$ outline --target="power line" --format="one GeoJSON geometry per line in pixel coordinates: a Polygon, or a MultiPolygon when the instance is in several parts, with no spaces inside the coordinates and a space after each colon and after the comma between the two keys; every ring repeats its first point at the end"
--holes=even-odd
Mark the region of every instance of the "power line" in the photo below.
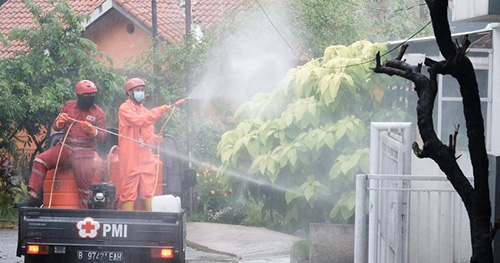
{"type": "MultiPolygon", "coordinates": [[[[281,33],[272,21],[267,13],[259,1],[260,0],[255,0],[255,1],[258,5],[268,20],[275,30],[296,56],[297,54],[296,52],[289,43],[281,33]]],[[[431,21],[429,21],[421,28],[409,37],[404,41],[388,51],[381,55],[381,57],[383,57],[387,55],[406,43],[413,38],[418,34],[424,30],[430,23],[431,25],[431,21]]],[[[375,60],[375,58],[360,63],[348,65],[341,67],[334,67],[334,69],[338,69],[356,66],[363,65],[371,62],[375,60]]],[[[408,9],[410,9],[416,6],[413,6],[408,9]]]]}
{"type": "Polygon", "coordinates": [[[260,2],[257,0],[254,1],[258,4],[258,5],[264,14],[275,30],[287,45],[292,51],[296,56],[297,54],[296,52],[285,38],[280,32],[270,18],[267,13],[264,9],[260,2]]]}
{"type": "MultiPolygon", "coordinates": [[[[405,40],[391,49],[384,53],[379,56],[382,57],[383,57],[387,55],[403,45],[413,38],[418,34],[424,30],[430,23],[431,25],[431,21],[430,21],[427,23],[421,28],[420,29],[405,40]]],[[[352,64],[340,67],[335,67],[332,69],[340,69],[345,68],[362,65],[375,61],[376,58],[374,58],[369,60],[355,64],[352,64]]]]}

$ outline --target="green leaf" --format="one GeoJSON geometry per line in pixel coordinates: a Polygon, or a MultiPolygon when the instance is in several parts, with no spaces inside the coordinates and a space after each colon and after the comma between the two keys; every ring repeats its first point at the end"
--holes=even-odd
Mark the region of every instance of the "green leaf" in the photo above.
{"type": "Polygon", "coordinates": [[[265,172],[267,168],[267,161],[266,161],[267,159],[262,158],[259,163],[259,170],[261,174],[265,174],[265,172]]]}
{"type": "Polygon", "coordinates": [[[339,90],[340,86],[340,80],[342,76],[341,74],[338,74],[334,75],[329,84],[328,90],[330,95],[332,99],[335,99],[339,90]]]}
{"type": "Polygon", "coordinates": [[[300,103],[302,104],[295,105],[294,109],[295,115],[295,119],[297,120],[301,120],[304,114],[308,107],[307,104],[300,103]]]}
{"type": "Polygon", "coordinates": [[[330,170],[329,177],[329,178],[333,180],[338,178],[342,173],[341,166],[342,162],[336,162],[332,167],[330,170]]]}
{"type": "Polygon", "coordinates": [[[307,105],[307,107],[312,116],[315,116],[317,111],[316,105],[312,103],[311,103],[307,105]]]}
{"type": "Polygon", "coordinates": [[[354,87],[354,82],[353,78],[350,75],[344,74],[342,76],[345,81],[343,83],[348,85],[350,87],[354,87]]]}
{"type": "Polygon", "coordinates": [[[271,173],[269,174],[275,174],[276,170],[276,167],[275,162],[273,158],[267,158],[266,163],[267,170],[271,173]]]}
{"type": "Polygon", "coordinates": [[[297,74],[297,84],[302,85],[304,85],[308,80],[311,75],[312,71],[313,70],[309,67],[303,66],[304,67],[300,68],[297,74]]]}
{"type": "Polygon", "coordinates": [[[288,114],[284,116],[285,119],[286,127],[290,127],[292,125],[294,117],[292,114],[288,114]]]}
{"type": "Polygon", "coordinates": [[[321,94],[323,94],[328,90],[330,83],[331,80],[333,76],[329,74],[327,75],[326,75],[322,78],[321,79],[318,85],[320,90],[321,94]]]}
{"type": "Polygon", "coordinates": [[[222,152],[221,153],[221,160],[222,162],[226,162],[229,161],[229,160],[232,155],[233,151],[231,148],[230,150],[226,150],[222,152]]]}
{"type": "Polygon", "coordinates": [[[339,124],[339,128],[338,126],[336,130],[335,136],[337,139],[338,140],[345,135],[347,128],[346,126],[341,124],[340,126],[339,124]]]}
{"type": "Polygon", "coordinates": [[[259,142],[258,144],[257,140],[251,140],[251,142],[248,142],[247,147],[247,149],[252,158],[256,158],[259,154],[259,142]]]}
{"type": "Polygon", "coordinates": [[[290,204],[294,199],[298,197],[298,195],[297,194],[290,191],[287,191],[285,194],[285,200],[287,204],[290,204]]]}
{"type": "Polygon", "coordinates": [[[336,203],[332,209],[330,213],[330,218],[336,218],[338,215],[341,207],[340,203],[336,203]]]}
{"type": "Polygon", "coordinates": [[[354,210],[355,206],[356,198],[355,194],[351,192],[348,196],[347,200],[346,205],[349,210],[354,210]]]}
{"type": "Polygon", "coordinates": [[[328,147],[332,150],[334,149],[335,141],[334,137],[332,133],[327,133],[324,140],[328,147]]]}
{"type": "Polygon", "coordinates": [[[314,130],[310,132],[309,132],[307,136],[306,136],[304,140],[304,144],[305,144],[307,148],[311,150],[316,145],[318,130],[314,130]]]}
{"type": "Polygon", "coordinates": [[[299,214],[299,206],[293,203],[292,204],[291,208],[289,208],[287,212],[288,212],[286,216],[285,221],[287,223],[291,222],[291,220],[298,220],[299,214]]]}
{"type": "Polygon", "coordinates": [[[342,218],[344,221],[345,222],[349,221],[350,218],[354,215],[354,211],[353,210],[349,210],[346,206],[342,206],[341,209],[342,218]]]}
{"type": "Polygon", "coordinates": [[[234,146],[233,151],[234,153],[238,153],[238,152],[244,144],[244,140],[242,139],[241,139],[237,141],[234,146]]]}
{"type": "Polygon", "coordinates": [[[291,148],[291,149],[287,151],[287,156],[291,165],[295,167],[297,164],[297,153],[295,148],[291,148]]]}
{"type": "Polygon", "coordinates": [[[311,201],[310,200],[314,193],[314,186],[310,185],[309,185],[305,188],[304,193],[304,197],[305,197],[307,201],[311,201]]]}
{"type": "Polygon", "coordinates": [[[346,174],[354,167],[355,167],[358,161],[361,156],[359,153],[355,153],[350,156],[344,161],[343,161],[341,165],[341,169],[344,174],[346,174]]]}
{"type": "Polygon", "coordinates": [[[270,174],[269,178],[272,183],[274,183],[277,179],[279,175],[280,174],[276,172],[271,174],[270,174]]]}

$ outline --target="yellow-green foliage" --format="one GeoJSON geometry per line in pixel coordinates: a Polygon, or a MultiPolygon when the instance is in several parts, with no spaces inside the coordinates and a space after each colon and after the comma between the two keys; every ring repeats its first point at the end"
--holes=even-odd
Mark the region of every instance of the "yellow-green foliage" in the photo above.
{"type": "Polygon", "coordinates": [[[225,133],[218,146],[222,166],[219,173],[235,190],[238,186],[245,187],[255,197],[264,200],[267,208],[282,212],[286,217],[287,222],[317,221],[326,220],[330,217],[338,221],[346,222],[352,217],[354,210],[354,178],[357,173],[367,173],[369,169],[367,139],[369,124],[374,113],[383,107],[379,103],[383,94],[383,77],[372,72],[373,60],[377,52],[386,53],[387,47],[383,44],[374,44],[367,41],[360,41],[348,46],[331,46],[326,49],[322,58],[315,59],[301,66],[289,70],[276,89],[270,93],[258,94],[250,101],[240,107],[234,115],[239,123],[234,129],[225,133]],[[248,181],[236,179],[223,171],[234,170],[247,174],[248,181]],[[285,189],[273,191],[272,188],[285,189]],[[273,198],[269,198],[272,192],[273,198]]]}

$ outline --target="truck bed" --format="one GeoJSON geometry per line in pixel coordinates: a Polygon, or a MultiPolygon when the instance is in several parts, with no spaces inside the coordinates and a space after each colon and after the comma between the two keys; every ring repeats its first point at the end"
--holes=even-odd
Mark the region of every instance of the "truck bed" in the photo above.
{"type": "Polygon", "coordinates": [[[90,262],[94,263],[115,262],[184,262],[185,254],[185,215],[184,211],[177,213],[130,211],[108,210],[94,209],[90,210],[66,209],[24,208],[19,208],[19,233],[17,256],[25,255],[25,262],[90,262]],[[44,249],[48,249],[47,254],[34,254],[28,249],[28,245],[39,245],[44,249]],[[170,258],[161,258],[161,249],[169,248],[173,253],[170,258]]]}

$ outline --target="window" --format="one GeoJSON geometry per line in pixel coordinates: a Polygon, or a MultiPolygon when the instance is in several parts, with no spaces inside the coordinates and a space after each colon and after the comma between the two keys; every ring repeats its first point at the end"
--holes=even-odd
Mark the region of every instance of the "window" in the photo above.
{"type": "MultiPolygon", "coordinates": [[[[466,133],[465,120],[463,113],[463,107],[458,82],[452,76],[439,76],[439,99],[437,105],[438,118],[437,123],[437,132],[443,142],[447,144],[449,135],[454,133],[454,125],[460,124],[460,128],[457,140],[457,150],[467,150],[467,145],[468,141],[466,133]]],[[[491,108],[491,91],[492,73],[490,69],[492,65],[492,49],[470,49],[468,56],[472,62],[475,69],[481,103],[481,109],[483,116],[485,129],[486,143],[487,150],[491,149],[491,134],[490,130],[491,108]]]]}

